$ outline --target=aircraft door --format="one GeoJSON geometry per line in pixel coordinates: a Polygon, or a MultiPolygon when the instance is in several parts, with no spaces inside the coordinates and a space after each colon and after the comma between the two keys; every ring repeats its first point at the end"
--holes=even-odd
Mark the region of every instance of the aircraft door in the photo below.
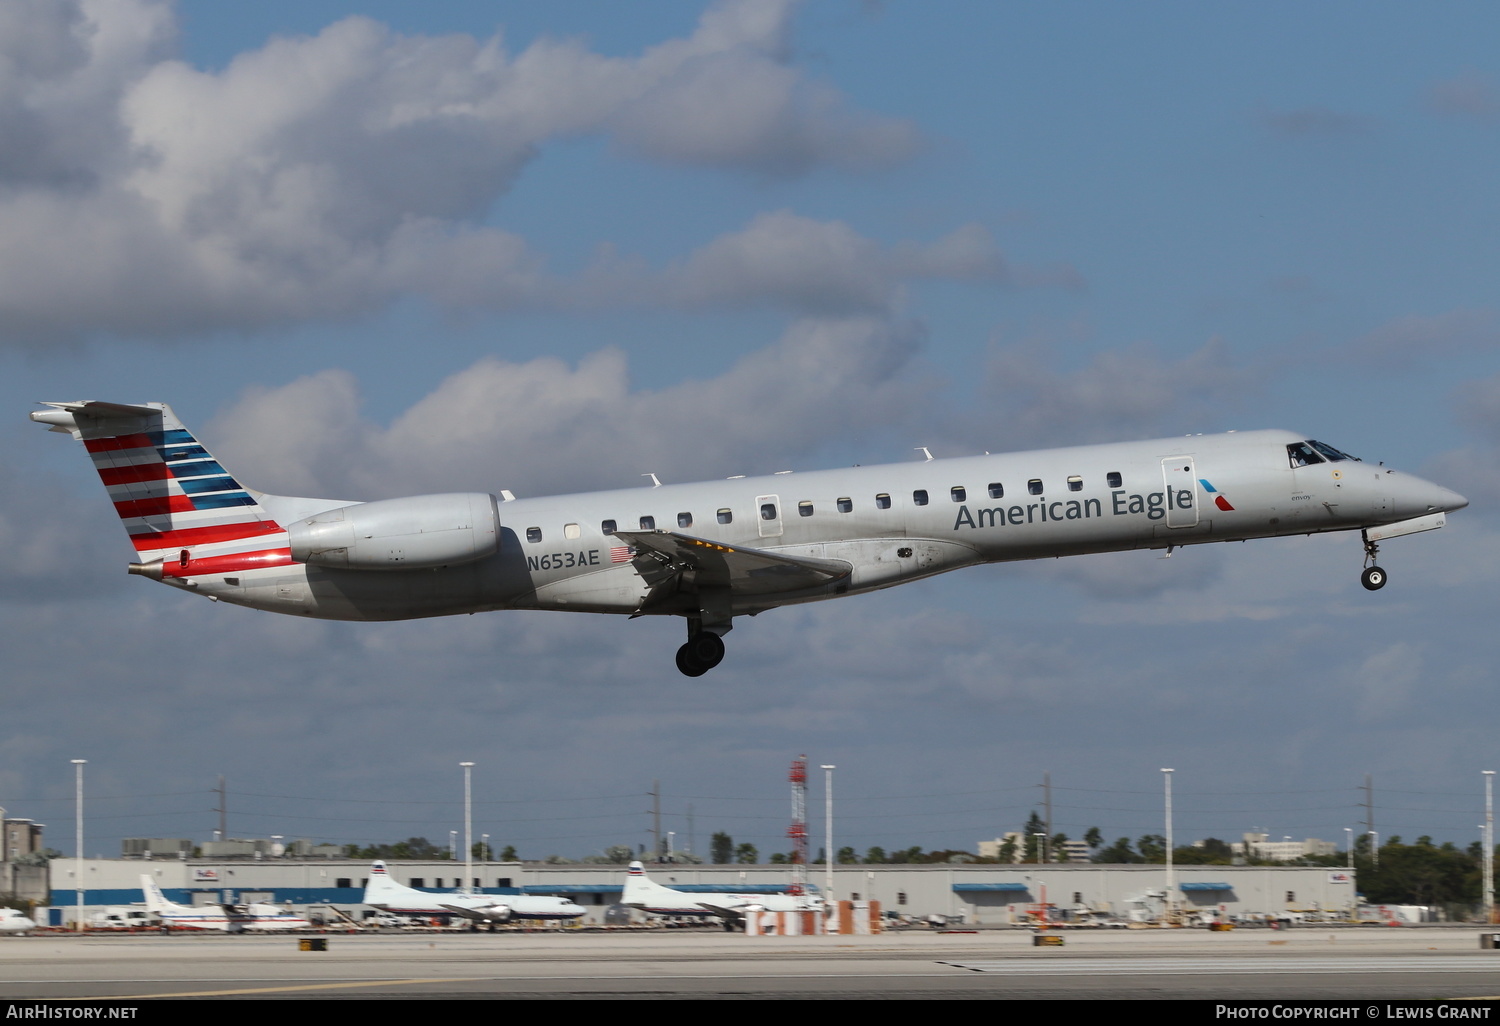
{"type": "Polygon", "coordinates": [[[756,512],[759,536],[763,538],[780,537],[783,532],[783,528],[781,516],[781,504],[777,495],[763,495],[756,498],[756,512]]]}
{"type": "Polygon", "coordinates": [[[1184,528],[1196,526],[1199,522],[1199,492],[1197,485],[1194,459],[1190,455],[1163,458],[1162,463],[1166,509],[1166,526],[1170,528],[1184,528]]]}

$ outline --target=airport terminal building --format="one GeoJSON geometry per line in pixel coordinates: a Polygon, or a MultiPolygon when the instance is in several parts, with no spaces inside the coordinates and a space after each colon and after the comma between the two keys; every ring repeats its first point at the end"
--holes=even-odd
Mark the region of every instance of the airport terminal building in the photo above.
{"type": "MultiPolygon", "coordinates": [[[[1020,924],[1038,904],[1126,916],[1134,909],[1154,910],[1168,898],[1165,866],[1072,864],[841,865],[833,868],[834,898],[879,901],[885,911],[917,917],[944,916],[987,927],[1020,924]]],[[[52,919],[57,923],[72,921],[81,869],[84,911],[142,902],[140,875],[148,874],[170,900],[189,905],[262,901],[304,910],[331,906],[361,918],[370,909],[361,903],[371,867],[368,860],[286,857],[255,859],[55,859],[51,864],[52,919]]],[[[1355,905],[1355,882],[1348,871],[1323,867],[1261,866],[1187,866],[1174,869],[1172,902],[1178,907],[1237,916],[1349,910],[1355,905]]],[[[619,902],[627,868],[623,865],[507,863],[474,863],[472,886],[486,893],[566,896],[588,910],[585,922],[603,923],[606,911],[619,902]]],[[[653,881],[688,891],[783,893],[792,881],[787,865],[669,865],[648,866],[653,881]]],[[[464,865],[453,861],[387,861],[393,880],[422,890],[452,890],[463,885],[464,865]]],[[[810,888],[819,893],[825,888],[826,868],[808,866],[810,888]]]]}

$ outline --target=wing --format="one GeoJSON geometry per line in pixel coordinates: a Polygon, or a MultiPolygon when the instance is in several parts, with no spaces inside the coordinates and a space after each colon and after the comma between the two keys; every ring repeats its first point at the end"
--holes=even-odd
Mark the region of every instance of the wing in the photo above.
{"type": "Polygon", "coordinates": [[[717,915],[727,919],[736,920],[743,919],[747,906],[742,904],[733,906],[703,902],[699,902],[701,907],[717,915]]]}
{"type": "Polygon", "coordinates": [[[482,920],[486,918],[479,910],[469,907],[450,904],[446,904],[438,903],[440,907],[451,913],[465,918],[477,920],[482,920]]]}
{"type": "Polygon", "coordinates": [[[769,596],[814,588],[849,576],[853,566],[845,561],[786,555],[759,549],[735,547],[666,530],[616,532],[615,536],[633,547],[632,564],[651,589],[641,606],[643,611],[682,591],[725,590],[734,597],[769,596]]]}

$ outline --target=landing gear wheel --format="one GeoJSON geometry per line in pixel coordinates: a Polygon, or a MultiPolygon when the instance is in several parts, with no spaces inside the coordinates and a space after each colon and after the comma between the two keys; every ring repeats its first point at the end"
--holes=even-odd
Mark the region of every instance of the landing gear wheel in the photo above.
{"type": "Polygon", "coordinates": [[[679,670],[685,675],[692,677],[700,676],[720,663],[725,655],[725,645],[718,635],[704,631],[691,636],[686,644],[680,647],[676,655],[676,663],[679,670]]]}
{"type": "Polygon", "coordinates": [[[721,662],[725,653],[725,646],[721,637],[711,632],[703,631],[691,637],[686,646],[694,662],[700,664],[706,669],[711,669],[721,662]]]}
{"type": "Polygon", "coordinates": [[[676,652],[676,665],[680,672],[686,676],[691,677],[702,676],[709,668],[694,660],[688,644],[684,644],[676,652]]]}
{"type": "Polygon", "coordinates": [[[1378,566],[1370,566],[1365,569],[1361,576],[1361,581],[1364,588],[1371,591],[1379,590],[1386,584],[1387,578],[1386,572],[1378,566]]]}

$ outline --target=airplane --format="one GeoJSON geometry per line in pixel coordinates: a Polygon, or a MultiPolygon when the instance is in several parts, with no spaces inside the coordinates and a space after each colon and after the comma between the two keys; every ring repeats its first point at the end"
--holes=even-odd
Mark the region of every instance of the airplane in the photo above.
{"type": "Polygon", "coordinates": [[[14,934],[21,935],[37,928],[38,924],[19,910],[6,907],[0,907],[0,933],[14,934]]]}
{"type": "Polygon", "coordinates": [[[807,895],[777,894],[687,892],[652,881],[639,860],[629,864],[621,905],[660,915],[687,916],[716,916],[723,920],[725,929],[730,930],[743,921],[746,912],[751,910],[782,911],[822,910],[822,898],[807,895]]]}
{"type": "Polygon", "coordinates": [[[1456,492],[1285,430],[1244,431],[758,477],[654,487],[527,499],[508,492],[435,494],[365,502],[277,496],[248,489],[219,464],[164,403],[48,402],[30,418],[83,442],[139,556],[127,571],[217,601],[316,618],[379,621],[512,609],[682,616],[688,631],[675,659],[681,673],[698,677],[721,662],[733,620],[778,607],[873,591],[979,564],[1138,549],[1174,550],[1187,545],[1339,531],[1363,532],[1365,589],[1380,590],[1388,577],[1376,561],[1380,541],[1443,527],[1446,514],[1468,505],[1456,492]]]}
{"type": "Polygon", "coordinates": [[[374,861],[363,899],[364,904],[396,914],[411,916],[457,915],[477,922],[504,923],[514,920],[555,920],[574,919],[586,914],[586,909],[564,898],[550,896],[469,894],[461,892],[433,893],[399,885],[391,878],[383,861],[374,861]]]}
{"type": "Polygon", "coordinates": [[[273,905],[261,903],[233,904],[226,903],[201,906],[184,906],[168,901],[149,874],[140,874],[140,880],[146,910],[161,919],[163,929],[173,928],[212,930],[235,933],[247,931],[274,931],[312,928],[307,919],[273,905]]]}

